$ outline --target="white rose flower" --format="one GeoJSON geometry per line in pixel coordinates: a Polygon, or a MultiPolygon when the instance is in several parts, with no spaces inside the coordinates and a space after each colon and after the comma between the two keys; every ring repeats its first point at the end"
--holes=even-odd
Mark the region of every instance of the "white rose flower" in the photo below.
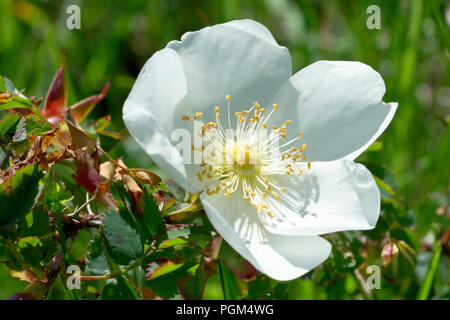
{"type": "Polygon", "coordinates": [[[140,73],[123,109],[123,119],[130,133],[139,144],[168,175],[189,192],[201,192],[200,199],[210,222],[225,240],[258,270],[277,280],[291,280],[304,274],[324,261],[330,255],[331,245],[319,235],[338,231],[372,229],[376,224],[380,210],[380,193],[370,172],[363,165],[352,162],[388,127],[397,107],[397,103],[383,103],[385,85],[380,75],[370,67],[360,62],[319,61],[292,75],[290,54],[286,48],[278,45],[271,34],[263,25],[251,20],[240,20],[205,28],[195,32],[187,32],[180,41],[173,41],[150,58],[140,73]],[[222,154],[225,158],[206,156],[200,164],[186,164],[170,137],[176,128],[192,128],[193,120],[204,121],[199,132],[203,137],[214,144],[216,153],[222,154]],[[254,142],[257,130],[267,130],[269,139],[260,142],[254,142]],[[267,146],[280,140],[281,153],[270,153],[267,146]],[[236,129],[236,136],[226,136],[226,129],[236,129]]]}

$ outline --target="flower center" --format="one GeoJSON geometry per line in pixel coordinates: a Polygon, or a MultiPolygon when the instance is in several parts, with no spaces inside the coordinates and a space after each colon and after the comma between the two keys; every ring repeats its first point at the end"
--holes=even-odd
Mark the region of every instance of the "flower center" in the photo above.
{"type": "MultiPolygon", "coordinates": [[[[292,121],[286,120],[280,127],[272,126],[270,130],[266,124],[271,115],[278,110],[278,105],[273,103],[273,108],[266,117],[266,109],[262,107],[255,101],[250,109],[235,113],[236,121],[235,129],[231,126],[230,105],[231,96],[227,95],[228,107],[228,122],[226,128],[222,125],[220,111],[220,107],[215,106],[216,121],[204,123],[202,119],[198,134],[203,138],[203,144],[201,148],[203,161],[200,165],[201,169],[196,174],[199,181],[209,180],[210,186],[205,190],[208,195],[218,194],[223,188],[226,197],[235,192],[240,192],[243,199],[247,200],[256,208],[258,213],[264,212],[273,218],[273,215],[267,201],[271,196],[279,202],[286,188],[278,183],[276,177],[280,175],[303,174],[299,167],[306,166],[309,170],[311,166],[303,154],[307,144],[302,144],[297,147],[293,146],[304,136],[302,132],[295,138],[285,143],[280,143],[287,135],[287,127],[292,121]]],[[[195,120],[202,117],[204,113],[196,112],[194,116],[195,120]]],[[[185,115],[182,119],[189,122],[189,117],[185,115]]],[[[197,149],[192,145],[193,150],[197,149]]]]}

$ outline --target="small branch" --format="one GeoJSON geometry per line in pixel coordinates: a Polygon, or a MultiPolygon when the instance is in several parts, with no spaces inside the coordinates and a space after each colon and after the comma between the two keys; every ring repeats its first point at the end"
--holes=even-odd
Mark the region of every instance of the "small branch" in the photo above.
{"type": "Polygon", "coordinates": [[[123,269],[120,270],[120,271],[107,274],[98,276],[85,276],[81,275],[80,278],[81,281],[94,281],[105,280],[118,277],[119,276],[124,275],[130,271],[142,265],[145,258],[153,249],[154,248],[150,247],[145,250],[145,251],[142,257],[138,259],[132,264],[123,269]]]}
{"type": "Polygon", "coordinates": [[[78,215],[80,211],[84,209],[86,207],[96,198],[95,196],[90,199],[89,198],[88,193],[87,195],[87,201],[81,206],[80,207],[75,209],[74,212],[67,215],[69,217],[74,217],[78,215]]]}

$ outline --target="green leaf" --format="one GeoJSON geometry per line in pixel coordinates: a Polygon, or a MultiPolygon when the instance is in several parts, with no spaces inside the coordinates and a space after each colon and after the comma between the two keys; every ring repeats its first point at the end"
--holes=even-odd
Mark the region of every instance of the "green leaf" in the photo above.
{"type": "Polygon", "coordinates": [[[25,167],[18,171],[17,171],[15,175],[0,186],[0,226],[5,226],[16,222],[22,219],[30,210],[38,193],[39,188],[38,184],[43,174],[37,165],[33,165],[25,167]]]}
{"type": "Polygon", "coordinates": [[[35,108],[30,101],[24,98],[18,97],[19,96],[15,96],[5,103],[0,103],[0,110],[13,109],[20,108],[33,109],[35,108]]]}
{"type": "Polygon", "coordinates": [[[141,257],[143,253],[143,244],[134,224],[133,223],[130,216],[127,217],[128,212],[124,210],[120,212],[115,210],[110,209],[103,220],[104,234],[110,249],[110,254],[113,260],[118,264],[125,265],[134,260],[141,257]]]}
{"type": "Polygon", "coordinates": [[[380,141],[376,141],[374,142],[367,148],[365,152],[370,152],[379,151],[383,149],[383,143],[380,141]]]}
{"type": "Polygon", "coordinates": [[[34,115],[31,115],[27,117],[26,122],[26,128],[28,135],[42,135],[46,133],[51,130],[52,130],[52,126],[49,123],[34,115]]]}
{"type": "Polygon", "coordinates": [[[404,241],[391,239],[384,247],[381,254],[383,263],[383,275],[392,281],[403,279],[407,278],[413,273],[416,261],[416,255],[413,249],[407,244],[404,241]]]}
{"type": "Polygon", "coordinates": [[[104,247],[102,242],[102,238],[100,233],[96,233],[90,245],[88,252],[89,252],[86,257],[86,273],[90,274],[99,275],[103,275],[109,273],[110,271],[104,247]]]}
{"type": "Polygon", "coordinates": [[[442,249],[442,246],[438,237],[435,241],[432,254],[432,258],[431,258],[425,278],[419,291],[417,296],[417,300],[424,300],[428,299],[437,270],[438,270],[440,257],[442,249]]]}
{"type": "Polygon", "coordinates": [[[95,124],[95,131],[97,132],[101,132],[105,130],[111,123],[111,117],[112,116],[108,115],[97,120],[95,124]]]}
{"type": "Polygon", "coordinates": [[[5,151],[0,147],[0,167],[2,166],[7,157],[7,155],[5,151]]]}
{"type": "Polygon", "coordinates": [[[4,84],[4,76],[3,78],[0,74],[0,92],[6,92],[6,88],[4,84]]]}
{"type": "Polygon", "coordinates": [[[372,173],[377,184],[380,189],[382,198],[390,200],[396,195],[397,183],[396,179],[391,169],[384,165],[375,165],[373,164],[368,167],[372,173]]]}
{"type": "Polygon", "coordinates": [[[0,138],[4,138],[2,137],[7,134],[13,135],[15,133],[15,129],[20,119],[20,115],[15,113],[9,113],[2,118],[0,122],[0,138]]]}
{"type": "Polygon", "coordinates": [[[37,237],[24,237],[26,238],[21,238],[18,243],[18,248],[35,247],[36,247],[42,244],[39,238],[37,237]]]}
{"type": "Polygon", "coordinates": [[[150,244],[153,240],[152,235],[145,222],[143,217],[132,209],[132,201],[130,195],[126,190],[122,181],[115,184],[117,192],[119,192],[119,196],[120,196],[123,202],[118,204],[119,210],[123,210],[128,211],[130,215],[132,214],[135,220],[135,223],[138,234],[141,236],[142,242],[146,244],[150,244]]]}
{"type": "Polygon", "coordinates": [[[9,92],[13,94],[15,93],[15,87],[12,81],[8,78],[3,76],[2,79],[3,77],[4,88],[9,92]]]}
{"type": "Polygon", "coordinates": [[[49,228],[50,223],[48,214],[46,210],[41,206],[38,207],[33,209],[32,212],[32,223],[29,228],[25,230],[23,236],[37,236],[39,237],[45,234],[45,233],[49,228]]]}
{"type": "Polygon", "coordinates": [[[390,185],[380,178],[376,176],[374,176],[374,178],[377,184],[380,189],[381,193],[381,195],[383,198],[390,199],[395,195],[395,191],[393,189],[390,185]]]}
{"type": "Polygon", "coordinates": [[[74,300],[74,291],[67,288],[60,279],[57,279],[53,284],[50,289],[46,298],[48,300],[74,300]]]}
{"type": "Polygon", "coordinates": [[[151,194],[147,190],[144,186],[143,191],[144,207],[143,218],[146,225],[150,231],[153,236],[159,235],[166,231],[165,225],[163,221],[162,214],[159,209],[155,200],[151,194]]]}
{"type": "Polygon", "coordinates": [[[160,250],[161,249],[178,246],[187,244],[188,242],[188,241],[180,237],[176,237],[178,238],[175,238],[163,241],[159,246],[160,250]]]}
{"type": "Polygon", "coordinates": [[[279,283],[275,286],[274,291],[274,297],[278,300],[287,300],[289,295],[288,292],[288,285],[285,283],[279,283]]]}
{"type": "MultiPolygon", "coordinates": [[[[10,147],[18,156],[22,156],[25,152],[29,150],[31,146],[30,142],[27,140],[25,139],[23,140],[11,143],[10,146],[10,147]]],[[[26,137],[26,132],[24,132],[24,136],[26,137]]]]}
{"type": "MultiPolygon", "coordinates": [[[[181,277],[192,274],[190,271],[192,271],[192,268],[199,264],[195,261],[190,261],[175,270],[148,281],[149,280],[145,281],[145,285],[151,289],[154,293],[163,298],[167,299],[171,298],[178,293],[178,279],[181,277]]],[[[154,270],[152,269],[158,266],[156,264],[152,265],[148,270],[147,276],[154,270]]]]}
{"type": "Polygon", "coordinates": [[[222,261],[230,268],[235,275],[242,279],[251,280],[255,278],[257,274],[257,270],[246,260],[241,256],[230,246],[224,241],[221,246],[219,256],[222,261]]]}
{"type": "Polygon", "coordinates": [[[181,187],[173,180],[169,179],[166,180],[166,185],[168,189],[172,194],[178,201],[182,201],[185,197],[186,195],[186,191],[181,187]]]}
{"type": "Polygon", "coordinates": [[[43,256],[42,243],[39,238],[35,237],[26,237],[19,240],[18,247],[24,260],[27,264],[34,265],[38,264],[39,262],[43,256]]]}
{"type": "Polygon", "coordinates": [[[208,277],[206,272],[202,268],[197,266],[196,271],[194,275],[189,275],[183,276],[178,279],[178,288],[183,298],[191,300],[195,299],[198,300],[202,298],[204,290],[208,277]]]}
{"type": "Polygon", "coordinates": [[[116,146],[122,136],[119,133],[106,131],[103,131],[98,133],[98,135],[100,139],[100,143],[102,148],[107,151],[111,150],[112,148],[116,146]]]}
{"type": "Polygon", "coordinates": [[[156,263],[151,263],[154,264],[152,269],[152,264],[150,267],[152,270],[147,274],[147,278],[149,281],[177,270],[177,269],[181,268],[184,264],[185,263],[181,263],[177,264],[171,261],[169,261],[160,265],[156,263]]]}
{"type": "Polygon", "coordinates": [[[256,300],[265,300],[272,299],[274,294],[273,291],[270,281],[266,276],[258,276],[255,280],[250,282],[248,286],[248,294],[247,299],[256,300]]]}
{"type": "Polygon", "coordinates": [[[190,227],[186,227],[182,228],[175,228],[168,231],[167,234],[168,238],[171,239],[179,237],[183,237],[187,239],[191,233],[191,231],[190,227]]]}
{"type": "Polygon", "coordinates": [[[102,292],[101,298],[104,300],[137,300],[138,298],[137,294],[128,281],[124,276],[120,276],[115,279],[109,282],[104,288],[102,292]]]}
{"type": "MultiPolygon", "coordinates": [[[[169,274],[157,278],[150,281],[146,281],[145,284],[148,287],[157,295],[162,298],[168,299],[173,297],[178,293],[178,289],[177,274],[169,274]]],[[[173,272],[176,273],[177,271],[173,272]]]]}
{"type": "Polygon", "coordinates": [[[236,278],[232,271],[227,267],[223,261],[218,260],[218,265],[221,282],[222,287],[223,297],[226,300],[240,300],[241,298],[240,291],[238,287],[236,282],[236,278]]]}
{"type": "Polygon", "coordinates": [[[72,261],[75,261],[81,258],[88,250],[88,243],[91,235],[90,234],[87,230],[81,230],[75,238],[70,248],[69,252],[69,256],[72,261]]]}

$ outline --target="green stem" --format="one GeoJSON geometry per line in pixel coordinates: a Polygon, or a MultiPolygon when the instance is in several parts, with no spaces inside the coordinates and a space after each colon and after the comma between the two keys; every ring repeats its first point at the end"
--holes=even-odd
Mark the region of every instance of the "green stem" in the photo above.
{"type": "Polygon", "coordinates": [[[229,270],[226,266],[223,261],[219,260],[217,260],[220,277],[223,295],[224,300],[240,300],[241,296],[240,295],[240,291],[235,281],[235,277],[231,270],[229,270]]]}
{"type": "Polygon", "coordinates": [[[432,253],[432,257],[429,263],[428,269],[425,278],[419,291],[417,296],[417,300],[425,300],[429,298],[429,294],[438,268],[442,246],[438,238],[436,238],[432,253]]]}
{"type": "Polygon", "coordinates": [[[130,271],[142,265],[145,258],[150,252],[153,249],[150,247],[148,248],[147,248],[142,257],[138,259],[132,264],[123,269],[121,269],[115,272],[111,272],[111,273],[99,276],[80,276],[80,280],[83,281],[92,281],[105,280],[118,277],[118,276],[123,275],[124,275],[130,271]]]}

